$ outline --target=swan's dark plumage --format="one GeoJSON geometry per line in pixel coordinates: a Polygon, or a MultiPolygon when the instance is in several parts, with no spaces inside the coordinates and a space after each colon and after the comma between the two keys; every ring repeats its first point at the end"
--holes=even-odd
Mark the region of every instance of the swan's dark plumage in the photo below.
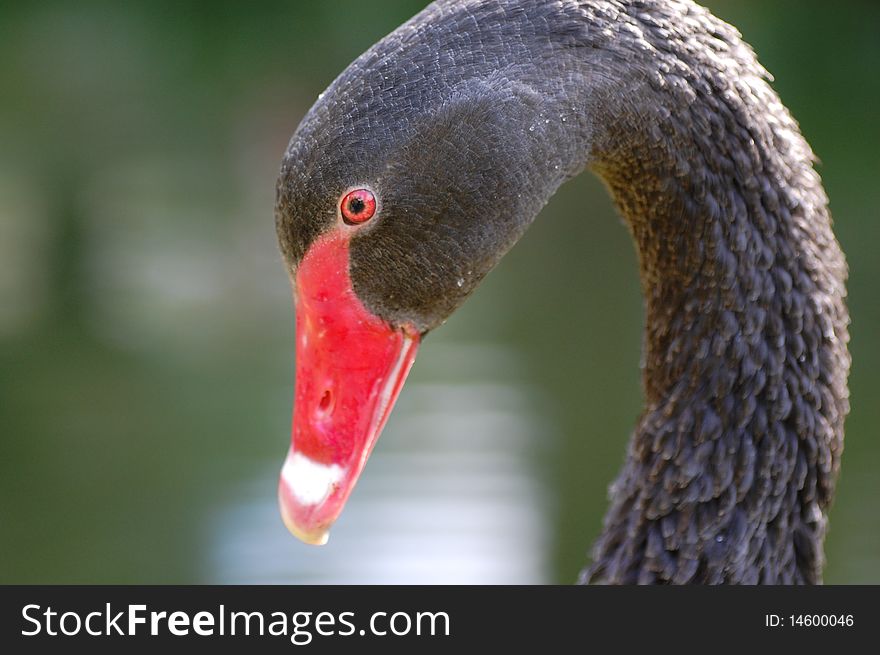
{"type": "Polygon", "coordinates": [[[832,232],[826,197],[813,166],[814,156],[750,50],[734,29],[688,0],[440,0],[370,49],[334,82],[293,135],[279,178],[277,224],[282,250],[293,269],[316,237],[334,221],[338,195],[349,186],[368,183],[381,197],[380,221],[353,239],[351,269],[355,290],[366,306],[392,324],[410,323],[427,332],[447,318],[518,238],[561,183],[589,165],[606,182],[632,233],[638,251],[646,310],[643,379],[647,405],[632,437],[623,470],[611,488],[611,506],[582,581],[612,583],[815,583],[821,581],[822,546],[842,450],[849,364],[844,259],[832,232]]]}

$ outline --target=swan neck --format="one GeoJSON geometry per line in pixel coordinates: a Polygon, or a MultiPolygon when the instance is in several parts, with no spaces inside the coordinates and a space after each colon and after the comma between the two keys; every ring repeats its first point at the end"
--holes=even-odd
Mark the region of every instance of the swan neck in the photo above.
{"type": "Polygon", "coordinates": [[[846,382],[849,366],[844,258],[832,231],[826,196],[813,166],[814,154],[769,83],[769,77],[734,29],[689,3],[670,3],[647,18],[624,17],[627,37],[604,41],[592,51],[589,79],[589,166],[605,181],[636,245],[645,307],[643,378],[646,406],[631,441],[625,466],[611,490],[611,506],[584,581],[628,583],[684,582],[820,582],[828,509],[834,492],[848,404],[846,382]],[[688,15],[666,16],[677,9],[688,15]]]}

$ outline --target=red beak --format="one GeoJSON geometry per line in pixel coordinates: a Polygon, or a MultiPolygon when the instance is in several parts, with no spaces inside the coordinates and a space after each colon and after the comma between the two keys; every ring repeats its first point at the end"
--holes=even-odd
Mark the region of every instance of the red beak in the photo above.
{"type": "Polygon", "coordinates": [[[291,446],[281,474],[279,486],[279,501],[283,520],[290,532],[304,542],[319,545],[327,542],[329,529],[341,512],[375,444],[415,358],[420,338],[418,332],[393,328],[366,309],[354,292],[349,273],[349,237],[340,229],[318,238],[307,252],[296,273],[296,383],[291,446]]]}

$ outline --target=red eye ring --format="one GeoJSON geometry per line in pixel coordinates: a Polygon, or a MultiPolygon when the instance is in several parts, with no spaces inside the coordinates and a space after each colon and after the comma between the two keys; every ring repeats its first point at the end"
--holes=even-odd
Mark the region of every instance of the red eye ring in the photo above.
{"type": "Polygon", "coordinates": [[[358,188],[344,195],[340,204],[340,209],[343,219],[347,224],[354,225],[363,223],[374,216],[376,209],[376,199],[373,193],[369,190],[365,188],[358,188]]]}

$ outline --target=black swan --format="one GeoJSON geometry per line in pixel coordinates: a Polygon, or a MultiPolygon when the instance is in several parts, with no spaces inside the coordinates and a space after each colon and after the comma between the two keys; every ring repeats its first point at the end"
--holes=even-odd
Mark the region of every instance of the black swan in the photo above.
{"type": "Polygon", "coordinates": [[[645,407],[632,436],[623,470],[610,489],[611,505],[582,583],[820,583],[827,518],[840,463],[848,401],[848,317],[845,300],[846,263],[835,237],[812,151],[768,82],[769,77],[736,30],[690,0],[438,0],[356,59],[322,94],[295,132],[284,157],[277,188],[276,227],[294,289],[297,320],[297,365],[292,445],[278,486],[282,515],[289,530],[306,542],[323,544],[368,458],[425,334],[445,321],[517,240],[559,186],[588,166],[605,181],[637,247],[646,316],[643,375],[645,407]]]}

